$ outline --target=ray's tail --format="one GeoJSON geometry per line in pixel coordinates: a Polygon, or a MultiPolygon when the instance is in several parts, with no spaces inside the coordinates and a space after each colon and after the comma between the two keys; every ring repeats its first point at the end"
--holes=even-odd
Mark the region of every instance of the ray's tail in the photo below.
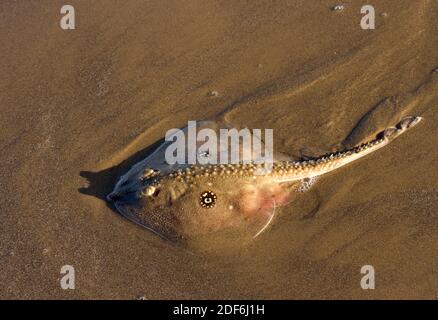
{"type": "Polygon", "coordinates": [[[356,146],[348,150],[331,153],[315,159],[302,162],[293,162],[289,164],[296,169],[296,177],[299,178],[301,172],[303,177],[314,176],[318,176],[329,172],[371,153],[383,147],[400,135],[416,125],[423,119],[417,116],[404,117],[395,127],[390,127],[378,134],[376,139],[356,146]]]}

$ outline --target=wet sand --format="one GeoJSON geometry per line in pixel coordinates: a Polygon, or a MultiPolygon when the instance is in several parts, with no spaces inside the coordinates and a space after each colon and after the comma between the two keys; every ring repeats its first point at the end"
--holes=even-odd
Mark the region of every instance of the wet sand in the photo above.
{"type": "Polygon", "coordinates": [[[376,30],[360,29],[360,8],[366,1],[346,1],[343,12],[331,11],[334,1],[157,1],[71,0],[76,10],[76,29],[66,31],[59,28],[61,1],[2,1],[0,5],[0,148],[0,221],[0,297],[26,299],[69,298],[174,299],[284,299],[417,298],[436,299],[438,295],[438,175],[437,168],[438,114],[438,48],[438,3],[431,1],[390,0],[376,4],[376,30]],[[312,190],[282,209],[272,226],[253,243],[236,252],[191,253],[169,243],[118,215],[104,200],[121,174],[152,150],[168,129],[186,126],[188,120],[211,119],[224,112],[228,121],[253,128],[273,128],[275,150],[297,157],[320,154],[372,136],[404,115],[421,115],[424,122],[383,149],[321,178],[312,190]],[[74,265],[76,272],[76,290],[61,290],[59,283],[61,266],[74,265]],[[376,290],[361,290],[362,265],[373,265],[376,271],[376,290]]]}

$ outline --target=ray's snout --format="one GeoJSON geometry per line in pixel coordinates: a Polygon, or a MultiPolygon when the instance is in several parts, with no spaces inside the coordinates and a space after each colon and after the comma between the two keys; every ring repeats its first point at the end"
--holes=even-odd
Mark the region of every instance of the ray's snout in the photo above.
{"type": "Polygon", "coordinates": [[[116,184],[115,188],[114,189],[111,193],[107,195],[106,199],[111,202],[122,202],[129,203],[136,199],[137,190],[139,189],[139,183],[140,182],[135,179],[126,179],[121,183],[116,184]]]}
{"type": "Polygon", "coordinates": [[[132,203],[140,198],[144,196],[153,196],[155,197],[159,194],[160,190],[154,186],[148,184],[153,180],[150,179],[157,176],[160,171],[148,168],[139,170],[138,168],[134,168],[132,173],[130,172],[123,176],[117,183],[114,189],[111,193],[107,195],[106,199],[111,202],[119,202],[132,203]]]}
{"type": "Polygon", "coordinates": [[[113,191],[112,193],[111,191],[111,193],[107,195],[106,199],[111,202],[114,202],[120,200],[122,198],[118,193],[113,191]]]}
{"type": "Polygon", "coordinates": [[[133,203],[136,199],[136,192],[134,191],[125,191],[123,190],[117,191],[116,190],[112,192],[106,197],[109,202],[116,203],[122,203],[129,204],[133,203]]]}
{"type": "Polygon", "coordinates": [[[114,191],[109,194],[106,197],[108,201],[113,202],[129,202],[129,199],[132,198],[132,194],[118,191],[114,191]]]}

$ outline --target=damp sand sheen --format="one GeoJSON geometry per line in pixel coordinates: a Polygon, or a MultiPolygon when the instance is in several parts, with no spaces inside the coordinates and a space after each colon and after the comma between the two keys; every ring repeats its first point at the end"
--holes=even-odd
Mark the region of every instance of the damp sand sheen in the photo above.
{"type": "MultiPolygon", "coordinates": [[[[242,159],[242,163],[226,164],[218,164],[166,165],[165,150],[170,144],[166,142],[147,158],[133,166],[133,168],[120,178],[113,192],[107,197],[122,215],[167,239],[192,242],[201,236],[204,242],[207,237],[214,237],[219,246],[232,241],[237,246],[260,235],[274,219],[276,208],[289,202],[300,193],[307,191],[319,177],[361,158],[385,146],[397,137],[418,124],[423,118],[410,116],[402,119],[395,127],[391,127],[378,134],[377,138],[349,149],[335,152],[309,160],[299,161],[274,159],[273,167],[267,171],[263,163],[256,163],[255,159],[242,159]]],[[[202,127],[219,128],[217,124],[206,122],[202,127]]],[[[182,132],[188,132],[186,127],[182,132]]]]}
{"type": "MultiPolygon", "coordinates": [[[[164,1],[75,1],[76,30],[61,30],[59,1],[0,1],[0,39],[2,43],[0,65],[0,297],[7,299],[332,299],[436,299],[438,284],[437,266],[438,220],[438,111],[438,0],[395,0],[375,1],[375,30],[363,30],[360,25],[362,4],[358,1],[339,2],[294,0],[215,1],[211,0],[164,1]],[[192,177],[199,185],[186,182],[185,167],[172,168],[150,158],[131,179],[135,191],[143,194],[120,197],[121,213],[108,197],[122,177],[157,150],[168,128],[183,128],[189,120],[215,120],[220,113],[237,127],[274,129],[274,150],[290,157],[275,157],[284,174],[294,162],[301,163],[344,152],[375,139],[375,135],[413,115],[424,120],[375,152],[315,178],[281,182],[283,176],[257,177],[259,184],[250,177],[251,164],[241,168],[217,168],[224,178],[192,177]],[[62,290],[59,284],[60,270],[66,264],[76,268],[76,290],[62,290]],[[376,277],[376,290],[363,290],[360,285],[362,265],[373,265],[376,277]],[[155,210],[153,196],[160,202],[167,194],[175,201],[163,204],[164,211],[155,210]],[[199,254],[198,244],[208,247],[199,254]],[[338,3],[344,10],[332,10],[338,3]]],[[[310,162],[294,175],[324,165],[310,162]]],[[[204,167],[189,170],[204,174],[204,167]]]]}

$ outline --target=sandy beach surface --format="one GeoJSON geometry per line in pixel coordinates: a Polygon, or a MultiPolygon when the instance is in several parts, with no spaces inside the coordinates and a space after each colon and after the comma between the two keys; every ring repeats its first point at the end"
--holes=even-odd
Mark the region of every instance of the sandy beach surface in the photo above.
{"type": "Polygon", "coordinates": [[[71,0],[76,12],[76,30],[60,29],[61,8],[65,1],[0,1],[0,221],[0,298],[9,299],[139,299],[349,299],[353,298],[374,299],[438,298],[438,68],[438,1],[426,0],[375,0],[376,30],[361,30],[361,7],[370,1],[343,1],[344,10],[332,10],[335,1],[234,1],[216,0],[165,1],[71,0]],[[368,138],[406,115],[421,115],[425,121],[383,149],[321,178],[311,190],[283,209],[268,230],[250,244],[235,252],[193,253],[165,241],[122,217],[104,200],[120,176],[155,147],[169,129],[187,126],[187,120],[213,119],[223,111],[231,122],[252,128],[274,128],[274,149],[295,157],[316,155],[340,148],[348,135],[353,143],[368,138]],[[364,291],[360,285],[362,265],[373,265],[376,276],[376,289],[364,291]],[[76,275],[75,290],[60,289],[61,269],[63,265],[73,265],[76,275]]]}

